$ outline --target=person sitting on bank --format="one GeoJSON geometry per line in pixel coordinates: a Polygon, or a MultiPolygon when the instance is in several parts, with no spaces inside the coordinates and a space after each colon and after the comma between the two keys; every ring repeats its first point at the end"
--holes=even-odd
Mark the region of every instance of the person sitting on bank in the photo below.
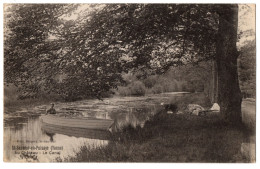
{"type": "Polygon", "coordinates": [[[56,110],[54,108],[54,103],[51,103],[51,107],[52,108],[48,109],[46,114],[56,114],[56,110]]]}

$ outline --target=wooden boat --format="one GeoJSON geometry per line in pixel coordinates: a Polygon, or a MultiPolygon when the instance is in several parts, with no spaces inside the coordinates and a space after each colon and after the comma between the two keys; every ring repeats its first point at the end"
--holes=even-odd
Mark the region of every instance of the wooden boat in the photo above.
{"type": "Polygon", "coordinates": [[[54,136],[52,135],[57,134],[61,134],[69,136],[78,137],[82,137],[91,139],[106,140],[110,140],[111,138],[111,134],[109,131],[103,130],[90,129],[82,128],[69,127],[46,124],[43,124],[42,126],[42,130],[48,135],[54,136]]]}
{"type": "Polygon", "coordinates": [[[109,119],[101,119],[91,118],[87,118],[81,117],[83,118],[75,117],[61,117],[57,115],[53,115],[49,114],[47,115],[43,115],[40,117],[43,124],[44,125],[52,125],[59,126],[76,128],[89,129],[105,130],[109,130],[112,125],[114,122],[113,120],[109,119]]]}

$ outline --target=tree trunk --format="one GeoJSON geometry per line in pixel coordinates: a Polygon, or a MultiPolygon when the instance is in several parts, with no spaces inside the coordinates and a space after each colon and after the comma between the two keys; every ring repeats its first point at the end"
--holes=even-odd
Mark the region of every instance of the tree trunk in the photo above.
{"type": "Polygon", "coordinates": [[[237,65],[238,52],[236,47],[237,37],[238,15],[238,5],[220,5],[220,10],[218,11],[219,17],[219,25],[216,54],[216,58],[218,74],[218,99],[221,113],[225,121],[235,124],[241,124],[242,120],[241,111],[241,104],[242,100],[241,93],[239,86],[238,76],[237,65]]]}

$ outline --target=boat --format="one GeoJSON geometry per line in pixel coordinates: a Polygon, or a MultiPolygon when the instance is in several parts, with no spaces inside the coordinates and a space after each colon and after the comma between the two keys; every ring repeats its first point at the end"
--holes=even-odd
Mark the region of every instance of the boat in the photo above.
{"type": "Polygon", "coordinates": [[[41,121],[43,125],[51,125],[65,127],[77,128],[86,129],[105,130],[109,130],[114,122],[113,120],[109,119],[99,119],[95,118],[77,117],[67,117],[50,114],[46,114],[48,115],[42,115],[40,118],[41,121]]]}
{"type": "Polygon", "coordinates": [[[92,129],[80,128],[70,127],[60,126],[48,124],[44,124],[43,126],[42,124],[42,129],[46,135],[48,135],[51,137],[53,137],[54,134],[59,134],[76,137],[78,138],[81,137],[92,139],[105,140],[110,140],[111,138],[111,134],[109,131],[103,130],[92,129]]]}

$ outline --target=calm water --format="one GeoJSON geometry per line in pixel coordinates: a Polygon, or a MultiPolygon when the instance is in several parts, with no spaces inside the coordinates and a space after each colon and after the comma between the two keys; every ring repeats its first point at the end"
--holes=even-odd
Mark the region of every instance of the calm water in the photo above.
{"type": "MultiPolygon", "coordinates": [[[[6,161],[25,162],[25,161],[32,162],[45,162],[56,161],[57,157],[63,159],[69,156],[74,156],[80,149],[80,147],[85,145],[90,148],[94,148],[107,145],[109,141],[105,135],[109,134],[106,132],[97,132],[95,136],[86,134],[82,131],[68,128],[69,129],[49,128],[43,127],[40,121],[40,115],[46,111],[51,106],[47,105],[38,106],[30,108],[22,107],[19,109],[10,111],[6,109],[4,120],[4,157],[6,161]]],[[[104,119],[107,118],[115,120],[120,124],[117,126],[122,126],[128,123],[135,125],[142,125],[153,115],[160,109],[162,109],[161,102],[167,103],[171,97],[178,97],[184,95],[180,93],[164,93],[164,94],[141,97],[130,97],[110,98],[103,101],[95,100],[88,100],[65,103],[55,103],[55,108],[57,112],[64,112],[73,116],[78,115],[86,117],[92,117],[104,119]]]]}

